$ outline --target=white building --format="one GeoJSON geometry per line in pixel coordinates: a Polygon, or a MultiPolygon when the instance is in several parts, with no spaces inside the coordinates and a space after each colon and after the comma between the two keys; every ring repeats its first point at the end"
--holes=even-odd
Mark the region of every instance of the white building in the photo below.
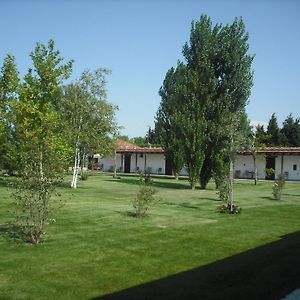
{"type": "MultiPolygon", "coordinates": [[[[154,174],[161,174],[172,175],[172,169],[171,162],[165,156],[165,150],[161,147],[139,147],[124,141],[119,140],[117,143],[116,153],[115,157],[101,157],[97,155],[94,156],[96,163],[101,171],[113,172],[115,165],[118,172],[125,173],[129,173],[146,172],[154,174]]],[[[256,150],[256,166],[259,179],[277,179],[280,174],[284,175],[287,180],[300,180],[300,147],[273,147],[271,148],[262,148],[256,150]],[[274,169],[274,173],[270,175],[266,170],[274,169]]],[[[235,178],[253,178],[255,169],[253,155],[249,152],[244,152],[237,155],[234,164],[234,170],[235,178]]],[[[188,175],[184,167],[181,172],[181,175],[188,175]]]]}
{"type": "MultiPolygon", "coordinates": [[[[256,149],[256,163],[258,175],[258,179],[277,179],[280,174],[283,174],[287,180],[300,180],[300,147],[271,147],[267,148],[256,149]],[[274,174],[268,175],[266,171],[268,169],[274,169],[274,174]]],[[[254,171],[254,161],[253,157],[250,152],[247,152],[242,154],[238,154],[234,165],[235,173],[235,178],[252,178],[254,171]]]]}
{"type": "Polygon", "coordinates": [[[127,173],[132,173],[145,172],[155,174],[166,174],[166,164],[165,160],[164,149],[160,147],[140,147],[130,143],[124,141],[118,140],[117,145],[115,157],[101,157],[98,155],[94,156],[102,171],[109,171],[113,172],[115,165],[118,172],[127,173]]]}

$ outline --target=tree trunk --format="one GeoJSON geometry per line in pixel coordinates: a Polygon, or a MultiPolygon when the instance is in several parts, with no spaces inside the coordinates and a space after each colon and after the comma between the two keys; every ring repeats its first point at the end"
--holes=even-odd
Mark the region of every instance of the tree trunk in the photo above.
{"type": "Polygon", "coordinates": [[[228,179],[228,200],[230,207],[230,211],[232,214],[234,205],[233,190],[233,163],[231,159],[230,164],[230,169],[228,179]]]}
{"type": "Polygon", "coordinates": [[[77,188],[78,173],[80,162],[80,150],[78,146],[78,144],[76,144],[75,152],[74,163],[73,175],[72,179],[71,188],[77,188]]]}
{"type": "Polygon", "coordinates": [[[116,158],[116,151],[115,149],[114,156],[114,176],[112,177],[117,178],[117,173],[116,158]]]}
{"type": "Polygon", "coordinates": [[[258,174],[257,169],[256,158],[256,154],[254,153],[252,153],[254,166],[254,184],[257,185],[257,182],[258,178],[257,180],[258,175],[257,172],[258,174]]]}

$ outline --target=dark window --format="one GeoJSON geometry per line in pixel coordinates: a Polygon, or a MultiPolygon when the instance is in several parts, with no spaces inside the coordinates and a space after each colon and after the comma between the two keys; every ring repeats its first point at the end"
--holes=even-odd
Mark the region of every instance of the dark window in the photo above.
{"type": "Polygon", "coordinates": [[[294,164],[293,166],[293,170],[296,171],[297,169],[297,164],[294,164]]]}
{"type": "Polygon", "coordinates": [[[140,155],[141,159],[143,157],[143,153],[141,153],[140,155]]]}

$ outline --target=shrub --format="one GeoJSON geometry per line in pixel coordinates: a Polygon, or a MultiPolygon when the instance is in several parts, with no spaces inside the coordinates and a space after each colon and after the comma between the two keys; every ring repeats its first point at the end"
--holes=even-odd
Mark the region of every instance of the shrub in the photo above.
{"type": "Polygon", "coordinates": [[[235,205],[232,205],[232,210],[230,205],[229,203],[227,204],[222,204],[222,205],[218,207],[220,213],[222,213],[237,214],[241,213],[242,209],[242,208],[235,205]]]}
{"type": "Polygon", "coordinates": [[[273,189],[273,195],[276,200],[280,200],[282,195],[282,191],[285,184],[285,179],[283,175],[279,175],[278,179],[274,182],[273,189]]]}
{"type": "Polygon", "coordinates": [[[152,181],[150,177],[151,176],[141,176],[140,179],[140,184],[136,196],[133,201],[133,209],[134,207],[136,217],[144,217],[152,204],[155,202],[154,193],[155,195],[156,191],[151,185],[152,181]]]}
{"type": "Polygon", "coordinates": [[[84,172],[82,173],[81,174],[80,178],[82,181],[86,181],[88,178],[88,174],[84,172]]]}

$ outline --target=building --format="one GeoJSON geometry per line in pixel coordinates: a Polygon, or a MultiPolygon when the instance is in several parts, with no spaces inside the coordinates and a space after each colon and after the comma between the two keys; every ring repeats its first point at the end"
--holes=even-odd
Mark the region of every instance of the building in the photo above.
{"type": "MultiPolygon", "coordinates": [[[[300,180],[300,147],[269,147],[267,148],[260,148],[255,151],[256,157],[256,162],[258,177],[260,179],[277,179],[280,174],[283,174],[287,180],[300,180]],[[274,172],[270,172],[270,170],[274,170],[274,172]]],[[[236,178],[252,178],[254,175],[254,160],[253,155],[249,152],[244,152],[237,155],[234,165],[235,175],[236,178]]]]}
{"type": "Polygon", "coordinates": [[[101,157],[98,155],[94,156],[99,165],[101,170],[104,171],[113,172],[116,165],[117,172],[127,173],[131,173],[146,172],[154,174],[166,174],[166,165],[164,151],[163,147],[140,147],[125,141],[117,140],[116,142],[117,146],[115,156],[107,157],[101,157]]]}
{"type": "MultiPolygon", "coordinates": [[[[118,140],[115,156],[107,157],[94,156],[95,161],[99,167],[100,171],[113,172],[116,165],[117,172],[126,173],[132,173],[145,172],[155,174],[168,175],[172,175],[171,162],[165,156],[165,150],[161,147],[141,147],[124,141],[118,140]]],[[[269,148],[260,148],[255,151],[256,163],[257,171],[259,179],[277,179],[280,174],[283,174],[287,180],[300,180],[300,147],[273,147],[269,148]]],[[[235,178],[239,178],[250,179],[254,177],[255,168],[254,165],[254,158],[252,152],[243,152],[237,154],[234,164],[234,172],[235,178]]],[[[185,168],[183,168],[180,175],[187,175],[185,168]]]]}

